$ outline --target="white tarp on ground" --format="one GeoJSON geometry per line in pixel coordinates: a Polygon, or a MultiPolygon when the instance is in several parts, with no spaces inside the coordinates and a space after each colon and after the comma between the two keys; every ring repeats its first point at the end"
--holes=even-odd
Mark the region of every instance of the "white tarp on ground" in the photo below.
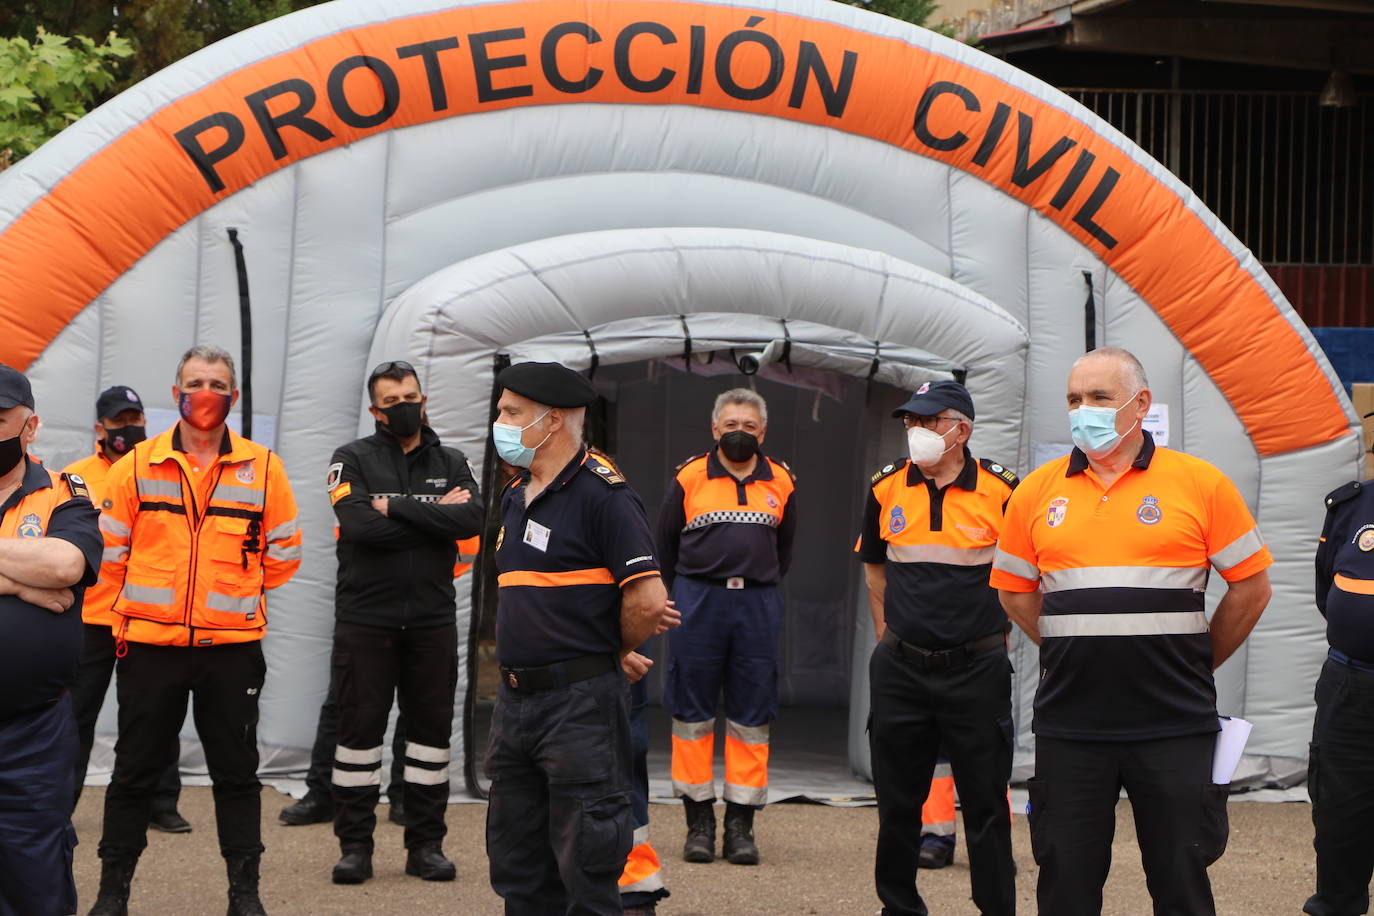
{"type": "MultiPolygon", "coordinates": [[[[342,0],[280,19],[208,48],[139,84],[0,177],[0,359],[29,369],[45,423],[40,452],[56,465],[88,451],[91,404],[106,385],[131,384],[153,408],[170,408],[171,371],[181,350],[195,342],[239,347],[239,293],[227,229],[241,233],[253,297],[255,411],[276,417],[276,445],[296,486],[306,538],[300,574],[270,598],[269,668],[260,733],[267,772],[301,770],[327,679],[334,557],[324,469],[334,447],[368,429],[361,383],[372,361],[408,357],[422,370],[438,432],[482,466],[494,361],[559,356],[578,366],[608,365],[680,354],[689,335],[696,350],[758,350],[791,336],[793,363],[902,386],[925,373],[965,372],[980,412],[976,449],[1022,472],[1065,437],[1062,387],[1067,365],[1091,343],[1134,349],[1170,413],[1170,445],[1210,459],[1233,477],[1253,508],[1276,557],[1274,601],[1251,640],[1219,673],[1223,709],[1255,721],[1250,773],[1270,782],[1302,777],[1311,715],[1310,688],[1325,647],[1310,593],[1310,554],[1325,492],[1358,472],[1357,422],[1325,358],[1254,259],[1177,180],[1095,117],[1052,89],[976,51],[920,29],[827,0],[728,5],[710,2],[472,2],[342,0]]],[[[861,772],[867,613],[857,592],[834,609],[855,624],[850,758],[861,772]]],[[[1036,661],[1032,645],[1014,644],[1019,760],[1026,761],[1036,661]]],[[[900,453],[895,426],[875,427],[863,442],[814,445],[861,450],[870,470],[900,453]]],[[[454,746],[470,747],[462,711],[454,746]]]]}

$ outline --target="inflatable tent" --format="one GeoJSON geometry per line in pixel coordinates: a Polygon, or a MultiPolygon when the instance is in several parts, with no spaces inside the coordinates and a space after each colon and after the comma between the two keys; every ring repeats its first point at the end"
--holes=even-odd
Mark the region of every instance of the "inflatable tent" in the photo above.
{"type": "MultiPolygon", "coordinates": [[[[1276,558],[1274,599],[1254,635],[1219,675],[1223,709],[1256,723],[1246,774],[1259,781],[1292,782],[1304,773],[1311,689],[1325,646],[1310,594],[1310,559],[1324,493],[1358,472],[1358,423],[1322,352],[1251,254],[1165,169],[1069,98],[992,58],[930,32],[828,0],[785,0],[748,5],[662,0],[473,2],[340,0],[262,25],[201,51],[129,89],[0,177],[0,359],[30,372],[45,423],[39,451],[53,464],[87,452],[94,395],[110,383],[133,384],[151,407],[167,408],[175,358],[194,341],[240,347],[240,288],[251,290],[255,432],[280,453],[296,487],[307,542],[300,574],[270,598],[269,676],[260,731],[267,772],[302,769],[327,676],[334,558],[324,469],[335,446],[370,428],[361,383],[372,362],[410,359],[431,396],[431,422],[492,482],[487,436],[494,370],[507,361],[549,357],[601,373],[603,389],[630,402],[649,387],[619,370],[662,374],[749,352],[817,381],[846,379],[837,413],[868,420],[817,436],[804,410],[772,420],[776,438],[790,424],[787,457],[802,469],[804,568],[829,590],[791,598],[789,646],[843,646],[844,693],[852,694],[851,762],[861,772],[867,614],[851,556],[864,480],[901,450],[883,398],[924,378],[963,377],[979,405],[974,448],[1023,472],[1068,447],[1062,395],[1067,366],[1087,348],[1123,344],[1143,359],[1160,411],[1155,427],[1170,445],[1210,459],[1232,476],[1250,502],[1276,558]]],[[[702,442],[706,404],[640,401],[615,450],[634,480],[663,476],[691,451],[665,454],[664,442],[702,442]]],[[[1035,647],[1014,644],[1019,761],[1027,761],[1035,647]]],[[[472,782],[470,677],[455,740],[472,782]]]]}

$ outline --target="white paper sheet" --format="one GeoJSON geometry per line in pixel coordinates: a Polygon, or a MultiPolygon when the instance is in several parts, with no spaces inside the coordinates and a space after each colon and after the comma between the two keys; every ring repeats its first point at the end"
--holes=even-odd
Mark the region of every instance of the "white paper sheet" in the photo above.
{"type": "Polygon", "coordinates": [[[1252,723],[1243,719],[1231,717],[1218,717],[1221,729],[1217,736],[1213,761],[1212,780],[1214,784],[1225,785],[1231,782],[1242,756],[1252,728],[1252,723]]]}

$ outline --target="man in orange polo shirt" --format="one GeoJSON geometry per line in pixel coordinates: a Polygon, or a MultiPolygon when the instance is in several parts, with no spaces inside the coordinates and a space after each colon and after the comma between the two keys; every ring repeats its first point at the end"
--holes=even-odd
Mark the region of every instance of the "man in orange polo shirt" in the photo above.
{"type": "MultiPolygon", "coordinates": [[[[71,691],[80,745],[76,763],[74,807],[81,793],[94,740],[95,727],[115,666],[115,643],[111,628],[120,620],[111,610],[118,588],[103,580],[87,590],[82,607],[84,642],[77,680],[71,691]]],[[[137,393],[130,387],[117,385],[103,391],[96,401],[96,449],[93,454],[70,465],[63,473],[75,474],[85,481],[97,510],[105,501],[106,478],[113,463],[146,438],[144,407],[137,393]]],[[[193,828],[176,810],[181,786],[177,761],[180,751],[179,737],[174,735],[172,761],[158,782],[149,826],[167,833],[188,833],[193,828]]]]}
{"type": "Polygon", "coordinates": [[[767,802],[768,728],[778,711],[777,666],[783,607],[780,582],[788,567],[797,519],[793,475],[784,463],[770,459],[760,451],[768,429],[765,400],[749,389],[732,389],[717,396],[712,413],[713,449],[680,465],[668,489],[659,519],[657,536],[660,564],[683,622],[669,637],[670,659],[664,702],[672,715],[672,776],[674,792],[683,797],[688,825],[683,860],[701,863],[713,860],[715,836],[713,750],[716,707],[723,692],[726,716],[724,797],[726,802],[724,857],[733,864],[758,865],[759,853],[753,834],[753,814],[767,802]]]}
{"type": "Polygon", "coordinates": [[[1218,725],[1213,671],[1245,640],[1268,602],[1270,554],[1243,499],[1229,479],[1206,461],[1156,445],[1141,425],[1152,403],[1145,372],[1132,353],[1109,347],[1083,355],[1069,372],[1067,397],[1073,453],[1041,466],[1021,483],[1009,503],[990,579],[1008,614],[1040,647],[1041,669],[1032,727],[1037,737],[1035,776],[1029,781],[1032,849],[1039,867],[1039,912],[1063,916],[1100,913],[1120,790],[1124,787],[1132,803],[1141,855],[1155,913],[1207,916],[1216,912],[1206,868],[1223,853],[1228,831],[1225,807],[1228,787],[1211,785],[1211,766],[1218,725]],[[1211,567],[1229,584],[1209,624],[1203,600],[1211,567]]]}

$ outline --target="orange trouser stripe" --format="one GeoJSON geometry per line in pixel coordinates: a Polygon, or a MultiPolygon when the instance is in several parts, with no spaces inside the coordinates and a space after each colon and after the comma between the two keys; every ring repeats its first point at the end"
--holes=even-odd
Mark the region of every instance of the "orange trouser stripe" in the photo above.
{"type": "Polygon", "coordinates": [[[948,824],[952,829],[956,817],[955,810],[955,789],[952,777],[937,777],[932,780],[929,794],[921,812],[921,819],[923,824],[931,827],[948,824]]]}
{"type": "Polygon", "coordinates": [[[713,779],[714,734],[710,733],[698,739],[687,739],[672,735],[671,776],[673,782],[688,785],[709,784],[713,779]]]}
{"type": "Polygon", "coordinates": [[[765,743],[753,744],[747,743],[727,734],[725,741],[725,783],[752,788],[766,788],[769,751],[769,745],[765,743]]]}
{"type": "Polygon", "coordinates": [[[640,883],[660,871],[660,863],[655,851],[650,843],[646,842],[634,846],[630,852],[623,872],[618,883],[621,887],[640,883]]]}

